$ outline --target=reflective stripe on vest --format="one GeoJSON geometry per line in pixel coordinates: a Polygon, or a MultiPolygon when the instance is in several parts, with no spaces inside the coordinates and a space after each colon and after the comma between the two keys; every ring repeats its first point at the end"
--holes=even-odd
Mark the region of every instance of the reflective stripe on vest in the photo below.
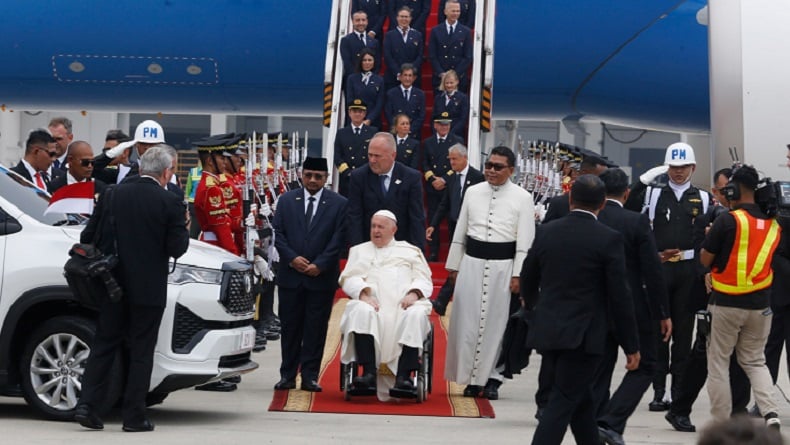
{"type": "Polygon", "coordinates": [[[771,265],[771,259],[780,238],[780,227],[776,220],[767,220],[753,217],[744,210],[740,209],[731,212],[736,222],[736,237],[726,266],[723,271],[711,272],[712,283],[713,289],[723,293],[734,295],[746,294],[767,288],[772,284],[773,275],[771,265]],[[768,227],[758,227],[767,223],[768,227]]]}

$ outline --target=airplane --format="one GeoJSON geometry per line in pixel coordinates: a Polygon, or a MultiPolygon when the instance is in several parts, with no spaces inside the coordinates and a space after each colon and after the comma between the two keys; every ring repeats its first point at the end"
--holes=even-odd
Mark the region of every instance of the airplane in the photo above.
{"type": "MultiPolygon", "coordinates": [[[[135,112],[252,114],[257,115],[321,116],[328,28],[334,13],[332,1],[292,0],[285,2],[266,1],[158,0],[71,3],[65,6],[51,0],[8,1],[0,20],[5,36],[0,45],[0,110],[60,109],[135,112]]],[[[706,1],[653,0],[645,3],[628,0],[500,0],[496,3],[492,119],[529,119],[552,120],[590,118],[639,127],[704,133],[710,129],[707,30],[696,18],[706,1]]]]}

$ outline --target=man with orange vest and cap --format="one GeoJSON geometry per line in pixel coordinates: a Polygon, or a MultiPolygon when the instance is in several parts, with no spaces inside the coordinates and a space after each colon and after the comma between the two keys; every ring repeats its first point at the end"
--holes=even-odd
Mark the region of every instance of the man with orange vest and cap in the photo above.
{"type": "Polygon", "coordinates": [[[708,365],[708,391],[711,402],[711,413],[715,420],[725,420],[730,417],[732,406],[729,372],[730,357],[735,352],[739,363],[749,378],[757,404],[769,427],[779,429],[778,409],[771,376],[767,367],[764,351],[771,324],[770,293],[773,280],[772,259],[781,235],[781,228],[775,219],[765,214],[755,200],[755,192],[761,182],[757,172],[752,166],[742,166],[733,170],[730,182],[721,190],[730,203],[731,212],[717,217],[703,244],[700,254],[700,262],[711,269],[710,278],[712,290],[708,308],[711,314],[711,329],[707,351],[708,365]]]}

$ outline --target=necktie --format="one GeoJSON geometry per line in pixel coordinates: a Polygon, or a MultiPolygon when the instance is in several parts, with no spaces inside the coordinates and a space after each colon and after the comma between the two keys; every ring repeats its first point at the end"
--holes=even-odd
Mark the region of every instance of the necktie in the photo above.
{"type": "Polygon", "coordinates": [[[404,95],[404,98],[407,102],[409,98],[409,89],[404,89],[403,91],[404,95]]]}
{"type": "Polygon", "coordinates": [[[56,159],[55,161],[54,159],[53,166],[56,170],[57,169],[60,167],[60,163],[59,159],[56,159]]]}
{"type": "Polygon", "coordinates": [[[358,127],[354,128],[355,135],[360,135],[360,129],[361,128],[358,127]]]}
{"type": "Polygon", "coordinates": [[[364,46],[365,44],[365,42],[364,33],[359,33],[359,38],[361,42],[362,42],[364,46]]]}
{"type": "Polygon", "coordinates": [[[402,33],[404,41],[405,43],[407,39],[407,37],[408,29],[402,29],[402,33]]]}
{"type": "Polygon", "coordinates": [[[35,178],[37,187],[43,190],[47,189],[46,188],[41,172],[36,172],[35,174],[35,178]]]}
{"type": "Polygon", "coordinates": [[[384,174],[379,176],[382,193],[382,194],[386,195],[388,190],[387,189],[387,188],[386,182],[388,175],[384,174]]]}
{"type": "Polygon", "coordinates": [[[405,144],[405,140],[407,139],[404,138],[402,139],[400,139],[398,143],[399,146],[403,146],[405,144]]]}
{"type": "Polygon", "coordinates": [[[445,139],[446,138],[440,138],[442,137],[438,138],[438,142],[439,144],[443,144],[445,139]]]}
{"type": "Polygon", "coordinates": [[[313,216],[314,210],[314,205],[315,197],[312,196],[308,198],[308,203],[305,215],[305,227],[309,228],[313,216]]]}
{"type": "Polygon", "coordinates": [[[463,186],[464,186],[462,174],[459,173],[457,176],[458,177],[459,189],[459,195],[462,200],[463,197],[463,186]]]}
{"type": "Polygon", "coordinates": [[[451,94],[447,94],[446,97],[446,104],[444,105],[449,105],[450,101],[451,103],[452,96],[452,92],[451,94]]]}
{"type": "Polygon", "coordinates": [[[454,31],[454,25],[450,25],[448,35],[451,36],[453,35],[454,31]]]}

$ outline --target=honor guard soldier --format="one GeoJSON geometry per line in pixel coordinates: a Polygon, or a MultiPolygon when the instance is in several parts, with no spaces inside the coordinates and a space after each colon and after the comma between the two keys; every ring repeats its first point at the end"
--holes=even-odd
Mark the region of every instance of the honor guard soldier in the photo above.
{"type": "Polygon", "coordinates": [[[206,242],[220,247],[238,256],[239,252],[233,237],[231,217],[225,199],[225,194],[221,185],[224,182],[222,178],[226,159],[222,154],[226,147],[224,140],[211,138],[195,143],[203,170],[202,176],[195,193],[195,212],[202,231],[199,239],[206,242]]]}
{"type": "Polygon", "coordinates": [[[351,121],[350,125],[338,130],[335,140],[334,162],[337,168],[340,179],[339,193],[344,196],[348,196],[348,182],[352,171],[357,168],[368,164],[367,153],[369,141],[377,133],[377,128],[363,124],[366,115],[367,105],[362,99],[354,99],[348,106],[348,111],[351,121]]]}
{"type": "Polygon", "coordinates": [[[697,272],[694,247],[694,219],[707,213],[710,197],[708,193],[693,186],[691,180],[696,164],[693,148],[688,144],[680,142],[669,146],[666,151],[664,165],[649,170],[639,177],[640,181],[632,186],[625,208],[646,212],[651,224],[663,270],[669,298],[669,312],[673,327],[670,366],[670,349],[667,342],[659,342],[657,370],[653,382],[654,398],[649,407],[651,411],[667,411],[670,404],[664,400],[666,387],[666,374],[672,373],[671,399],[675,399],[680,388],[680,382],[685,364],[691,348],[694,314],[691,302],[692,291],[697,272]]]}

